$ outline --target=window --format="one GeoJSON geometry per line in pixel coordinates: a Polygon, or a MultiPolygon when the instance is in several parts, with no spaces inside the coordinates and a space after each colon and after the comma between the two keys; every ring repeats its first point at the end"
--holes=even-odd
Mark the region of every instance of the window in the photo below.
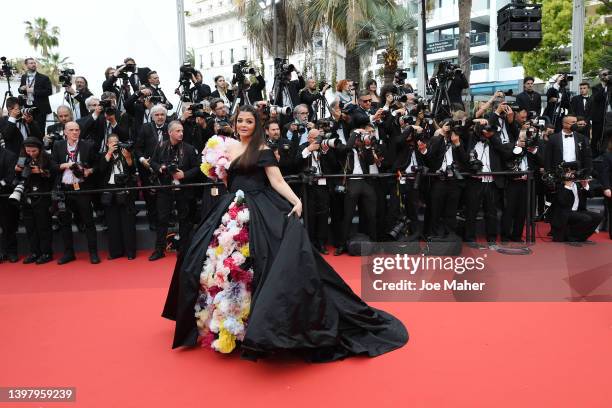
{"type": "Polygon", "coordinates": [[[214,43],[214,33],[213,29],[210,29],[209,32],[209,43],[214,43]]]}
{"type": "Polygon", "coordinates": [[[213,52],[211,52],[210,55],[210,66],[213,67],[214,65],[213,52]]]}
{"type": "Polygon", "coordinates": [[[233,64],[234,62],[234,50],[232,47],[230,50],[230,63],[233,64]]]}
{"type": "Polygon", "coordinates": [[[224,65],[223,54],[223,50],[221,50],[220,53],[220,64],[221,66],[224,65]]]}

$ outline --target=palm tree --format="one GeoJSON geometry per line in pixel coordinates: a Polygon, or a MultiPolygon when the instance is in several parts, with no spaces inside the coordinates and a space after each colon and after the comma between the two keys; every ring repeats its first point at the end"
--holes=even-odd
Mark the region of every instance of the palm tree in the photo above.
{"type": "Polygon", "coordinates": [[[185,61],[186,63],[190,63],[192,67],[196,68],[196,60],[194,47],[186,50],[186,57],[185,61]]]}
{"type": "Polygon", "coordinates": [[[405,35],[411,32],[416,25],[416,21],[410,14],[407,8],[402,7],[374,6],[370,20],[357,22],[357,27],[363,34],[362,38],[357,40],[356,50],[359,55],[367,56],[371,56],[373,51],[384,45],[386,50],[383,51],[384,63],[384,84],[392,84],[393,80],[394,74],[398,66],[399,54],[399,47],[402,40],[405,35]]]}
{"type": "MultiPolygon", "coordinates": [[[[275,57],[285,58],[296,51],[302,50],[311,41],[315,28],[309,25],[304,12],[304,2],[297,0],[282,0],[277,3],[273,0],[272,3],[275,8],[277,31],[277,41],[278,53],[275,57]]],[[[274,55],[273,44],[273,26],[270,10],[262,9],[259,4],[262,0],[234,0],[240,16],[245,20],[247,34],[254,42],[256,46],[263,46],[270,54],[274,55]]]]}
{"type": "Polygon", "coordinates": [[[471,16],[472,0],[458,0],[459,16],[459,25],[458,52],[458,61],[469,84],[471,68],[471,63],[469,62],[470,56],[471,34],[471,16]]]}
{"type": "Polygon", "coordinates": [[[39,72],[43,73],[49,77],[53,86],[55,87],[55,91],[58,92],[60,91],[59,75],[59,71],[68,67],[72,65],[72,63],[68,61],[68,57],[62,57],[57,53],[50,53],[47,57],[43,57],[39,60],[40,64],[38,68],[39,72]]]}
{"type": "Polygon", "coordinates": [[[324,26],[328,26],[334,34],[336,38],[344,44],[346,49],[346,56],[345,60],[346,72],[345,77],[350,79],[359,80],[361,75],[359,55],[355,49],[358,39],[365,34],[358,27],[358,23],[362,21],[367,21],[372,14],[373,7],[378,5],[384,7],[396,8],[396,3],[392,0],[311,0],[306,7],[306,13],[311,26],[316,29],[318,29],[324,26]]]}
{"type": "Polygon", "coordinates": [[[34,19],[33,23],[29,21],[25,21],[26,29],[25,37],[31,46],[36,50],[41,49],[41,53],[43,57],[49,57],[49,48],[57,47],[59,43],[59,39],[60,29],[56,26],[48,27],[48,22],[45,18],[39,17],[34,19]]]}

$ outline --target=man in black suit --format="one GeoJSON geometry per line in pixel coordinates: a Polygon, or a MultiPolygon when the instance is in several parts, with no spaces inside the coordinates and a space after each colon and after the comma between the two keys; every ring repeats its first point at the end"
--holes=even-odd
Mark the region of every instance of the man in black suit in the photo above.
{"type": "Polygon", "coordinates": [[[612,127],[612,91],[610,71],[607,69],[602,69],[599,74],[600,83],[592,87],[592,99],[590,115],[592,123],[592,134],[591,145],[596,147],[592,153],[597,156],[605,151],[608,142],[604,136],[606,129],[612,127]]]}
{"type": "Polygon", "coordinates": [[[585,118],[585,119],[589,120],[590,116],[591,99],[589,95],[590,87],[589,83],[585,82],[581,82],[579,86],[579,94],[572,97],[570,101],[570,113],[576,116],[580,116],[585,118]]]}
{"type": "MultiPolygon", "coordinates": [[[[58,183],[62,191],[69,191],[86,190],[92,188],[92,176],[98,164],[98,158],[95,146],[86,141],[80,139],[80,126],[75,122],[67,122],[64,128],[66,140],[54,143],[52,154],[53,159],[59,166],[60,174],[58,183]]],[[[90,194],[66,194],[65,211],[58,213],[61,233],[64,244],[64,255],[57,262],[61,265],[75,260],[72,231],[72,216],[74,211],[78,212],[80,218],[85,225],[91,264],[96,264],[100,262],[97,250],[97,240],[90,194]]]]}
{"type": "Polygon", "coordinates": [[[43,139],[43,142],[45,149],[51,151],[53,145],[55,141],[64,140],[64,130],[65,124],[73,120],[73,115],[72,111],[69,106],[65,105],[61,105],[56,109],[57,122],[47,127],[46,134],[43,139]]]}
{"type": "MultiPolygon", "coordinates": [[[[173,107],[172,103],[170,103],[165,94],[159,85],[160,85],[160,79],[158,73],[155,71],[150,71],[147,75],[148,86],[146,86],[151,92],[151,97],[159,100],[159,103],[164,104],[168,110],[171,110],[173,107]]],[[[158,103],[156,100],[154,103],[158,103]]]]}
{"type": "Polygon", "coordinates": [[[83,139],[90,141],[100,154],[106,153],[107,147],[107,139],[110,134],[116,134],[122,142],[129,140],[128,116],[117,110],[115,95],[113,92],[104,92],[101,97],[101,102],[91,114],[78,121],[80,126],[83,139]],[[108,106],[103,107],[104,100],[108,106]]]}
{"type": "MultiPolygon", "coordinates": [[[[135,156],[142,185],[151,186],[157,176],[151,166],[151,159],[157,147],[163,142],[168,140],[167,111],[163,105],[154,105],[151,110],[152,122],[143,125],[136,140],[135,147],[135,156]]],[[[157,199],[155,193],[151,190],[143,190],[144,197],[147,211],[147,216],[149,224],[149,229],[153,231],[157,229],[157,199]]]]}
{"type": "MultiPolygon", "coordinates": [[[[0,197],[0,227],[1,231],[0,238],[0,262],[7,260],[12,263],[18,262],[17,234],[19,215],[18,207],[6,197],[0,197]]],[[[0,145],[0,195],[13,193],[14,188],[13,183],[15,176],[15,171],[18,155],[0,145]]]]}
{"type": "Polygon", "coordinates": [[[132,87],[134,93],[140,90],[142,86],[148,85],[148,79],[147,75],[151,70],[147,67],[137,67],[135,60],[130,57],[124,58],[124,65],[123,65],[117,69],[128,72],[132,72],[129,78],[129,82],[132,87]]]}
{"type": "Polygon", "coordinates": [[[563,162],[578,162],[580,168],[587,169],[588,174],[592,174],[592,157],[590,145],[586,137],[574,131],[577,121],[577,117],[569,115],[564,117],[562,121],[562,131],[552,135],[546,147],[545,158],[545,167],[547,171],[551,171],[556,168],[563,162]]]}
{"type": "Polygon", "coordinates": [[[45,129],[46,125],[46,116],[52,112],[49,101],[49,96],[53,94],[51,82],[48,76],[41,74],[36,71],[37,67],[36,61],[32,58],[26,58],[24,62],[26,69],[26,73],[22,75],[19,89],[19,93],[23,94],[26,99],[26,106],[33,106],[37,108],[34,112],[34,117],[39,129],[45,129]]]}
{"type": "Polygon", "coordinates": [[[570,108],[570,95],[567,86],[567,74],[557,74],[555,81],[549,88],[546,95],[547,99],[547,104],[543,113],[554,126],[556,131],[559,132],[562,126],[562,118],[566,115],[570,108]]]}
{"type": "Polygon", "coordinates": [[[516,101],[520,108],[528,111],[526,112],[536,112],[536,116],[540,115],[542,109],[541,106],[541,95],[537,92],[533,90],[534,81],[534,77],[526,76],[523,81],[523,86],[524,90],[516,96],[516,101]]]}
{"type": "MultiPolygon", "coordinates": [[[[183,125],[178,121],[173,121],[168,124],[169,139],[155,149],[150,165],[158,176],[161,184],[179,186],[183,183],[188,183],[197,176],[200,171],[201,161],[193,146],[183,142],[183,125]]],[[[189,217],[189,204],[193,196],[192,189],[160,189],[157,193],[158,221],[155,250],[149,258],[150,262],[165,257],[166,237],[170,215],[175,204],[179,223],[180,251],[184,245],[187,240],[191,231],[192,223],[189,217]]]]}
{"type": "Polygon", "coordinates": [[[21,148],[24,140],[28,137],[34,137],[42,141],[43,139],[43,134],[34,118],[35,113],[23,112],[18,98],[12,97],[8,97],[6,101],[6,106],[9,116],[0,118],[0,133],[6,148],[18,156],[21,152],[21,148]]]}
{"type": "Polygon", "coordinates": [[[257,83],[252,84],[250,79],[245,77],[243,84],[243,90],[242,88],[243,95],[240,102],[240,106],[245,105],[252,105],[254,106],[257,101],[263,100],[263,96],[262,93],[265,88],[265,79],[258,73],[255,78],[257,83]]]}
{"type": "Polygon", "coordinates": [[[296,73],[297,79],[291,80],[292,76],[292,72],[287,72],[280,82],[280,84],[275,95],[269,95],[274,98],[274,105],[281,106],[288,106],[293,108],[300,104],[301,101],[299,93],[300,90],[305,87],[306,83],[302,75],[297,71],[293,71],[296,73]]]}
{"type": "Polygon", "coordinates": [[[568,163],[564,166],[564,176],[563,185],[556,194],[553,216],[551,222],[551,228],[554,242],[568,242],[574,245],[581,245],[581,243],[591,243],[587,240],[595,231],[602,219],[602,215],[586,210],[586,198],[592,194],[588,181],[584,180],[579,181],[574,178],[579,166],[576,162],[568,163]]]}
{"type": "Polygon", "coordinates": [[[87,80],[81,76],[77,76],[74,80],[74,88],[70,85],[66,84],[65,88],[66,96],[66,102],[72,107],[74,120],[78,120],[84,117],[89,113],[85,103],[86,99],[93,95],[89,89],[87,80]]]}
{"type": "Polygon", "coordinates": [[[196,74],[192,76],[193,87],[189,88],[189,94],[193,103],[199,103],[206,98],[211,97],[211,88],[207,84],[203,83],[203,77],[201,71],[196,71],[196,74]]]}

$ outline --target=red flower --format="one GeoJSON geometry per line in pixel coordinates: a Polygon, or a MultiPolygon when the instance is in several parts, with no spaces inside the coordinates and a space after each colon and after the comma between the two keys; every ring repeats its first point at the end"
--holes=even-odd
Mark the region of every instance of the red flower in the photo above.
{"type": "Polygon", "coordinates": [[[230,274],[232,281],[239,282],[245,282],[243,283],[248,284],[252,281],[252,276],[246,271],[237,267],[230,269],[230,274]]]}
{"type": "Polygon", "coordinates": [[[219,293],[222,289],[220,287],[215,285],[208,288],[208,292],[210,296],[214,298],[218,292],[219,293]]]}
{"type": "Polygon", "coordinates": [[[229,209],[228,213],[229,213],[231,219],[234,220],[237,218],[237,215],[239,211],[239,210],[236,206],[230,209],[229,209]]]}
{"type": "Polygon", "coordinates": [[[201,336],[200,335],[201,346],[204,347],[210,347],[212,343],[215,339],[215,334],[209,331],[205,335],[201,336]]]}
{"type": "Polygon", "coordinates": [[[240,244],[244,244],[249,242],[249,237],[248,230],[244,225],[243,227],[238,234],[234,235],[233,240],[238,243],[240,244]]]}

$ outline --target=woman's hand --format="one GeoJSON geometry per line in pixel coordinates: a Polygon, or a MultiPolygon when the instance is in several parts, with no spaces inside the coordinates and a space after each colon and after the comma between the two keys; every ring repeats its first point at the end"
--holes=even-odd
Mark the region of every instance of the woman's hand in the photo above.
{"type": "Polygon", "coordinates": [[[294,213],[299,217],[297,218],[301,217],[302,211],[302,205],[301,201],[298,200],[298,201],[293,207],[291,211],[288,215],[289,218],[294,213]]]}

